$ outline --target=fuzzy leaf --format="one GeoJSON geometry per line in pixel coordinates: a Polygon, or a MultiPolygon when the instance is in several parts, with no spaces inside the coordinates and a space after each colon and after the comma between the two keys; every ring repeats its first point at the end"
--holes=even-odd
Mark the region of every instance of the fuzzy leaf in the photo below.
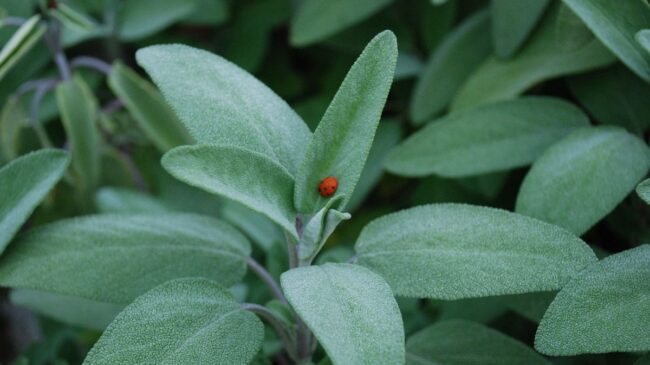
{"type": "Polygon", "coordinates": [[[615,61],[614,56],[595,38],[581,46],[574,49],[568,50],[562,44],[562,38],[557,36],[555,28],[560,7],[554,5],[546,14],[541,23],[531,36],[524,47],[516,56],[506,60],[500,60],[495,57],[488,58],[474,73],[460,89],[450,107],[454,110],[472,107],[481,104],[512,98],[522,93],[534,85],[546,80],[566,75],[578,73],[604,66],[615,61]]]}
{"type": "Polygon", "coordinates": [[[389,4],[394,0],[358,0],[354,1],[342,0],[307,0],[302,2],[293,17],[290,30],[290,40],[292,45],[297,46],[305,46],[322,40],[339,32],[364,19],[369,17],[389,4]]]}
{"type": "Polygon", "coordinates": [[[132,70],[120,62],[116,62],[113,66],[107,82],[111,89],[125,105],[134,118],[140,128],[158,149],[163,153],[170,149],[180,145],[189,144],[193,142],[185,128],[165,101],[158,90],[132,70]]]}
{"type": "Polygon", "coordinates": [[[166,0],[131,0],[125,2],[120,11],[120,17],[119,38],[125,41],[134,41],[154,34],[166,28],[176,22],[190,16],[196,8],[196,1],[192,0],[188,1],[166,0]]]}
{"type": "Polygon", "coordinates": [[[265,215],[295,236],[295,215],[292,196],[294,181],[290,174],[280,165],[263,155],[240,148],[227,146],[199,145],[178,147],[167,153],[162,160],[162,164],[167,171],[181,181],[209,192],[223,196],[241,203],[256,211],[265,215]]]}
{"type": "Polygon", "coordinates": [[[120,188],[106,187],[100,189],[95,196],[95,205],[100,213],[157,213],[171,211],[175,210],[163,201],[145,193],[125,188],[120,188]]]}
{"type": "Polygon", "coordinates": [[[388,285],[377,275],[365,268],[349,264],[327,264],[320,266],[312,266],[293,269],[281,275],[281,284],[289,302],[298,314],[313,332],[329,356],[334,365],[358,364],[393,365],[404,363],[404,333],[402,321],[398,306],[388,285]]]}
{"type": "Polygon", "coordinates": [[[584,22],[597,37],[629,68],[646,81],[650,83],[650,56],[635,39],[635,34],[640,30],[650,26],[650,7],[645,0],[622,0],[613,2],[609,0],[564,0],[564,3],[570,7],[584,22]]]}
{"type": "Polygon", "coordinates": [[[620,128],[608,127],[587,128],[576,131],[549,148],[533,165],[521,185],[516,204],[516,211],[563,227],[577,235],[581,235],[612,211],[635,187],[646,174],[650,166],[650,151],[643,141],[620,128]]]}
{"type": "Polygon", "coordinates": [[[644,29],[639,31],[638,31],[635,36],[636,40],[647,53],[650,54],[650,29],[644,29]]]}
{"type": "Polygon", "coordinates": [[[18,231],[34,210],[47,194],[62,177],[69,163],[69,158],[67,153],[61,150],[44,149],[23,156],[11,162],[0,170],[0,255],[18,231]]]}
{"type": "Polygon", "coordinates": [[[228,199],[223,201],[220,211],[222,219],[231,224],[247,235],[256,245],[268,253],[276,242],[284,242],[285,238],[282,231],[278,226],[265,216],[255,211],[240,203],[228,199]]]}
{"type": "Polygon", "coordinates": [[[397,45],[395,36],[390,30],[381,33],[371,40],[349,71],[315,131],[297,175],[294,196],[296,210],[301,213],[314,213],[323,207],[328,199],[321,197],[318,191],[320,181],[329,175],[338,178],[338,188],[335,195],[329,199],[342,195],[346,196],[338,209],[343,209],[352,193],[364,166],[392,82],[397,56],[397,45]]]}
{"type": "Polygon", "coordinates": [[[36,43],[43,35],[47,28],[42,24],[40,15],[34,15],[23,24],[4,45],[0,51],[0,81],[7,73],[36,43]]]}
{"type": "Polygon", "coordinates": [[[433,324],[409,337],[406,345],[407,353],[407,365],[483,365],[488,364],[511,365],[551,365],[549,361],[521,342],[492,329],[477,323],[463,320],[448,320],[433,324]]]}
{"type": "Polygon", "coordinates": [[[141,364],[145,363],[166,364],[248,364],[261,347],[264,334],[264,326],[255,315],[242,309],[227,290],[216,283],[205,279],[189,278],[167,282],[155,288],[138,298],[118,315],[88,354],[83,364],[87,365],[104,364],[141,364]]]}
{"type": "Polygon", "coordinates": [[[552,356],[565,356],[586,353],[629,352],[650,351],[650,336],[648,336],[648,323],[650,323],[650,287],[650,244],[642,246],[613,255],[589,266],[570,281],[558,294],[545,314],[538,328],[535,340],[535,346],[538,351],[552,356]]]}
{"type": "Polygon", "coordinates": [[[299,116],[281,99],[266,86],[242,69],[218,56],[202,50],[180,45],[159,45],[139,50],[136,55],[138,62],[150,75],[174,110],[196,140],[200,143],[232,145],[259,153],[282,165],[293,175],[304,157],[307,146],[311,138],[311,132],[299,116]]]}
{"type": "Polygon", "coordinates": [[[643,181],[638,185],[637,184],[636,191],[637,195],[645,202],[650,205],[650,179],[647,179],[643,181]]]}
{"type": "Polygon", "coordinates": [[[509,58],[513,56],[524,43],[541,18],[550,3],[550,0],[492,0],[491,5],[492,42],[494,43],[495,54],[501,58],[509,58]]]}
{"type": "Polygon", "coordinates": [[[411,101],[409,111],[411,117],[415,123],[420,124],[443,111],[453,98],[455,94],[469,76],[489,55],[491,51],[490,43],[489,20],[488,11],[482,11],[466,19],[448,34],[442,43],[433,53],[417,81],[411,101]]]}
{"type": "Polygon", "coordinates": [[[179,213],[166,213],[154,215],[120,214],[97,215],[59,221],[36,229],[20,237],[16,244],[11,246],[0,260],[0,284],[4,286],[44,290],[101,301],[117,303],[127,303],[151,288],[168,280],[182,277],[199,276],[214,279],[227,287],[241,280],[246,270],[246,256],[250,254],[250,244],[238,231],[226,224],[214,219],[199,215],[179,213]]]}
{"type": "Polygon", "coordinates": [[[408,138],[392,150],[386,161],[386,169],[396,174],[406,176],[424,176],[432,174],[448,177],[461,177],[484,174],[512,169],[530,164],[551,145],[577,128],[589,125],[588,117],[578,108],[560,99],[545,97],[522,97],[522,98],[490,104],[451,114],[431,123],[408,138]]]}
{"type": "Polygon", "coordinates": [[[561,288],[567,280],[596,259],[590,248],[578,238],[558,227],[517,214],[494,208],[455,204],[437,204],[417,207],[390,214],[373,221],[364,228],[355,245],[359,263],[377,272],[387,280],[396,295],[421,298],[454,299],[555,290],[561,288]]]}
{"type": "Polygon", "coordinates": [[[303,230],[298,243],[298,257],[300,266],[309,266],[313,260],[322,248],[326,241],[336,228],[342,221],[350,219],[351,215],[348,213],[343,213],[335,209],[345,197],[339,194],[336,198],[330,199],[326,205],[306,222],[304,224],[303,230]]]}

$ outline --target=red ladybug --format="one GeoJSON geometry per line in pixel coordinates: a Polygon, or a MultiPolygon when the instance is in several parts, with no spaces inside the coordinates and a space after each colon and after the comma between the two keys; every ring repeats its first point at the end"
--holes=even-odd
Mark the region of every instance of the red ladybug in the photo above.
{"type": "Polygon", "coordinates": [[[321,181],[319,185],[319,192],[321,196],[326,198],[332,196],[336,191],[338,187],[338,181],[335,177],[331,176],[329,176],[321,180],[321,181]]]}

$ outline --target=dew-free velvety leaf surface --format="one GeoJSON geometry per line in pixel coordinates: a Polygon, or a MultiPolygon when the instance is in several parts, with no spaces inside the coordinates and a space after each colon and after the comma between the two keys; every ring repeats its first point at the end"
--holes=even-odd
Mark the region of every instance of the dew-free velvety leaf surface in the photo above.
{"type": "Polygon", "coordinates": [[[491,21],[492,27],[491,31],[495,54],[502,58],[508,58],[514,55],[523,44],[539,21],[551,0],[491,0],[491,21]]]}
{"type": "Polygon", "coordinates": [[[245,260],[251,249],[248,240],[232,227],[215,219],[193,214],[177,213],[162,213],[154,215],[124,214],[106,214],[63,220],[35,229],[20,237],[0,259],[0,286],[45,290],[94,300],[117,303],[128,303],[140,294],[165,281],[181,277],[199,276],[213,279],[228,287],[242,278],[246,270],[245,260]]]}
{"type": "Polygon", "coordinates": [[[565,228],[577,235],[581,235],[612,211],[635,187],[647,173],[650,166],[650,151],[642,140],[617,127],[603,126],[604,127],[586,128],[574,132],[551,147],[534,163],[521,185],[516,204],[516,211],[565,228]]]}
{"type": "Polygon", "coordinates": [[[318,189],[320,181],[326,177],[333,176],[338,179],[338,188],[334,196],[327,199],[341,195],[346,196],[338,209],[342,210],[352,193],[361,173],[371,146],[393,78],[397,55],[397,45],[395,35],[389,31],[384,31],[371,40],[349,71],[320,122],[310,143],[296,178],[296,184],[294,193],[295,207],[298,212],[307,214],[316,212],[326,204],[328,200],[320,196],[318,189]]]}
{"type": "Polygon", "coordinates": [[[445,299],[456,299],[560,289],[568,279],[597,258],[583,241],[561,228],[530,218],[503,210],[485,207],[457,204],[437,204],[412,208],[378,218],[366,226],[356,242],[355,249],[358,255],[357,263],[370,268],[385,278],[397,296],[445,299]]]}
{"type": "Polygon", "coordinates": [[[119,36],[122,40],[129,41],[134,41],[151,35],[192,14],[196,6],[194,0],[187,1],[167,0],[131,0],[125,2],[120,11],[120,19],[119,36]]]}
{"type": "Polygon", "coordinates": [[[452,110],[472,107],[481,104],[512,98],[522,93],[531,87],[543,81],[561,76],[582,72],[604,66],[615,61],[615,57],[595,38],[581,46],[568,50],[563,47],[555,29],[559,8],[554,5],[546,13],[542,21],[525,45],[517,55],[507,60],[500,60],[494,56],[489,58],[480,66],[460,89],[451,105],[452,110]]]}
{"type": "Polygon", "coordinates": [[[386,168],[393,173],[405,176],[424,176],[434,174],[446,177],[462,177],[502,171],[530,164],[551,145],[574,130],[589,125],[588,117],[578,108],[560,99],[545,97],[522,97],[522,98],[485,105],[451,114],[431,123],[405,140],[391,151],[386,161],[386,168]]]}
{"type": "Polygon", "coordinates": [[[228,199],[223,201],[220,210],[220,217],[237,228],[246,235],[256,244],[266,252],[269,252],[274,244],[278,242],[284,242],[285,238],[282,231],[279,226],[265,216],[255,211],[240,203],[228,199]]]}
{"type": "Polygon", "coordinates": [[[635,34],[640,30],[650,26],[650,7],[645,0],[621,0],[617,1],[601,0],[564,0],[564,3],[570,7],[585,23],[596,36],[629,68],[646,81],[650,83],[650,56],[635,39],[635,34]]]}
{"type": "Polygon", "coordinates": [[[645,29],[638,31],[635,36],[636,41],[640,44],[647,53],[650,54],[650,29],[645,29]]]}
{"type": "Polygon", "coordinates": [[[398,306],[389,287],[381,277],[367,269],[356,265],[346,264],[325,264],[321,266],[300,267],[286,272],[281,276],[281,284],[289,302],[306,324],[313,332],[335,365],[391,365],[404,363],[404,333],[402,321],[398,306]]]}
{"type": "Polygon", "coordinates": [[[643,181],[636,187],[636,192],[639,197],[648,204],[650,204],[650,179],[647,179],[643,181]]]}
{"type": "Polygon", "coordinates": [[[305,46],[322,40],[372,15],[386,6],[394,0],[357,0],[353,1],[343,0],[306,0],[301,3],[293,17],[290,30],[290,40],[293,45],[298,46],[305,46]]]}
{"type": "Polygon", "coordinates": [[[263,214],[278,224],[293,235],[296,235],[295,228],[295,219],[296,215],[293,206],[293,188],[294,182],[289,172],[276,162],[260,154],[236,147],[226,146],[198,145],[178,147],[167,153],[162,160],[163,167],[172,175],[181,181],[209,192],[220,195],[239,202],[258,212],[263,214]]]}
{"type": "Polygon", "coordinates": [[[266,86],[245,71],[228,61],[209,52],[181,45],[159,45],[139,50],[136,55],[139,64],[147,71],[191,134],[199,143],[222,144],[237,146],[262,154],[284,166],[293,175],[297,170],[311,138],[311,132],[299,116],[281,99],[266,86]]]}
{"type": "Polygon", "coordinates": [[[110,325],[89,353],[83,364],[87,365],[104,364],[215,364],[242,365],[249,364],[261,346],[264,335],[264,327],[261,321],[252,313],[242,309],[227,290],[216,283],[205,279],[187,278],[167,282],[151,290],[138,298],[123,311],[110,325]]]}
{"type": "Polygon", "coordinates": [[[178,119],[173,111],[165,101],[159,91],[147,81],[142,78],[135,72],[120,62],[116,62],[113,66],[107,82],[111,89],[125,105],[141,129],[156,147],[163,153],[172,148],[180,145],[192,143],[192,139],[183,125],[178,119]]]}
{"type": "Polygon", "coordinates": [[[555,356],[566,356],[586,353],[629,352],[650,351],[650,336],[648,336],[648,323],[650,323],[650,245],[646,244],[608,257],[589,266],[563,287],[545,314],[538,328],[535,340],[535,348],[542,353],[555,356]]]}
{"type": "Polygon", "coordinates": [[[0,255],[23,224],[47,194],[62,177],[69,163],[68,154],[62,150],[44,149],[23,156],[9,163],[0,170],[0,255]]]}
{"type": "Polygon", "coordinates": [[[407,355],[407,365],[519,365],[523,364],[532,365],[550,365],[550,362],[523,343],[500,332],[480,324],[463,320],[447,320],[432,325],[414,334],[408,338],[406,347],[407,355]]]}
{"type": "Polygon", "coordinates": [[[439,113],[449,104],[456,92],[470,75],[489,55],[491,51],[489,24],[489,15],[487,11],[482,11],[466,19],[446,36],[444,40],[431,56],[417,81],[410,104],[410,116],[415,123],[420,124],[439,113]]]}
{"type": "Polygon", "coordinates": [[[146,193],[130,189],[115,187],[106,187],[100,189],[96,194],[94,198],[95,206],[100,213],[158,213],[176,210],[163,201],[146,193]]]}

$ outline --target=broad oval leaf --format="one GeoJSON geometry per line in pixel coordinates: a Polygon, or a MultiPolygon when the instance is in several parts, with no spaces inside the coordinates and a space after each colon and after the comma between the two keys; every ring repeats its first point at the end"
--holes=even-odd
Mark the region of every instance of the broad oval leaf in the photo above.
{"type": "Polygon", "coordinates": [[[492,41],[494,45],[495,54],[501,58],[508,58],[514,55],[524,43],[532,31],[539,21],[551,0],[491,0],[491,7],[492,41]]]}
{"type": "Polygon", "coordinates": [[[470,75],[491,53],[488,11],[482,11],[466,19],[450,33],[446,37],[430,58],[417,81],[411,101],[409,111],[411,117],[415,123],[419,124],[441,112],[451,101],[458,90],[470,75]]]}
{"type": "Polygon", "coordinates": [[[366,226],[356,242],[357,262],[377,272],[387,280],[396,295],[421,298],[454,299],[555,290],[560,288],[574,275],[596,258],[592,251],[583,241],[561,228],[524,216],[498,209],[460,204],[438,204],[411,208],[376,219],[366,226]]]}
{"type": "Polygon", "coordinates": [[[558,294],[545,314],[538,328],[535,340],[535,346],[538,351],[552,356],[565,356],[586,353],[627,352],[650,351],[650,336],[648,336],[648,323],[650,323],[650,287],[650,244],[642,246],[613,255],[589,266],[570,281],[558,294]]]}
{"type": "Polygon", "coordinates": [[[547,13],[524,47],[517,55],[507,60],[500,60],[495,57],[490,57],[479,67],[458,92],[450,108],[454,110],[472,107],[481,104],[512,98],[522,93],[531,87],[543,81],[561,76],[582,72],[604,66],[615,61],[615,57],[595,38],[581,46],[568,50],[562,43],[562,38],[558,37],[555,28],[559,11],[559,6],[553,5],[547,13]]]}
{"type": "Polygon", "coordinates": [[[605,126],[604,127],[588,128],[576,131],[547,150],[533,165],[521,185],[516,204],[516,211],[563,227],[580,236],[613,210],[635,187],[646,174],[650,166],[650,151],[643,141],[620,128],[605,126]]]}
{"type": "Polygon", "coordinates": [[[111,69],[108,82],[111,89],[125,105],[142,130],[157,148],[163,153],[170,149],[180,145],[189,144],[193,142],[188,133],[173,111],[164,100],[158,90],[132,70],[120,62],[116,62],[111,69]]]}
{"type": "Polygon", "coordinates": [[[46,31],[46,27],[42,24],[40,15],[34,15],[27,20],[12,36],[3,46],[0,52],[0,81],[7,73],[36,43],[43,35],[46,31]]]}
{"type": "Polygon", "coordinates": [[[215,219],[193,214],[177,213],[165,213],[154,215],[124,214],[106,214],[63,220],[35,229],[22,236],[0,259],[0,284],[4,286],[43,290],[105,302],[126,303],[155,286],[168,280],[182,277],[199,276],[216,280],[227,287],[241,280],[246,270],[246,259],[251,249],[248,240],[232,227],[215,219]]]}
{"type": "Polygon", "coordinates": [[[396,174],[406,176],[424,176],[432,174],[448,177],[463,177],[507,170],[530,164],[551,145],[577,128],[589,125],[588,117],[578,108],[560,99],[545,97],[525,97],[509,101],[505,101],[453,113],[429,124],[424,128],[412,135],[392,150],[386,161],[386,169],[396,174]]]}
{"type": "Polygon", "coordinates": [[[196,0],[183,1],[171,0],[135,0],[131,1],[127,1],[120,8],[120,17],[119,36],[122,40],[129,41],[134,41],[151,35],[166,28],[176,22],[190,16],[196,8],[196,0]]]}
{"type": "Polygon", "coordinates": [[[0,170],[0,255],[23,224],[46,195],[62,177],[69,163],[68,154],[62,150],[44,149],[26,155],[14,160],[0,170]]]}
{"type": "Polygon", "coordinates": [[[550,365],[551,363],[532,349],[521,342],[502,333],[480,324],[463,320],[448,320],[433,324],[409,337],[406,346],[407,365],[483,365],[487,364],[512,365],[550,365]]]}
{"type": "Polygon", "coordinates": [[[321,266],[310,266],[293,269],[282,274],[281,283],[288,300],[298,314],[313,332],[326,351],[334,365],[357,364],[382,364],[391,365],[404,363],[404,333],[402,321],[398,306],[389,287],[381,277],[360,266],[348,264],[325,264],[321,266]]]}
{"type": "Polygon", "coordinates": [[[644,0],[622,0],[613,2],[609,0],[564,0],[564,3],[572,9],[585,23],[596,36],[629,68],[646,81],[650,83],[650,56],[635,39],[635,34],[640,30],[650,26],[650,7],[644,0]]]}
{"type": "Polygon", "coordinates": [[[300,5],[292,19],[290,31],[290,41],[295,46],[305,46],[322,40],[374,14],[392,2],[394,0],[357,0],[353,1],[343,0],[305,0],[300,5]]]}
{"type": "Polygon", "coordinates": [[[642,200],[648,204],[650,204],[650,179],[647,179],[643,181],[635,188],[637,194],[642,200]]]}
{"type": "Polygon", "coordinates": [[[278,224],[296,237],[295,222],[296,214],[293,207],[293,191],[294,181],[290,174],[280,165],[263,155],[240,148],[227,146],[198,145],[178,147],[165,154],[162,160],[163,167],[173,176],[186,183],[204,190],[239,202],[258,212],[263,214],[278,224]]]}
{"type": "Polygon", "coordinates": [[[167,282],[151,290],[138,298],[118,315],[88,354],[83,364],[89,365],[102,364],[139,364],[144,363],[167,364],[226,364],[241,365],[248,364],[260,349],[264,335],[264,326],[255,315],[241,308],[228,291],[216,283],[205,279],[187,278],[167,282]]]}
{"type": "Polygon", "coordinates": [[[294,196],[296,210],[301,213],[314,213],[324,206],[328,200],[320,196],[318,189],[320,181],[329,175],[338,178],[338,188],[333,198],[341,195],[345,196],[338,209],[342,210],[352,193],[361,173],[373,141],[374,136],[393,78],[397,55],[397,45],[395,35],[389,31],[384,31],[371,40],[349,71],[319,124],[310,143],[297,175],[294,196]]]}
{"type": "Polygon", "coordinates": [[[231,145],[251,150],[266,156],[284,166],[290,173],[295,174],[302,160],[311,137],[311,132],[299,116],[281,99],[266,86],[245,71],[221,57],[202,50],[180,45],[161,45],[148,47],[138,51],[136,55],[139,64],[147,71],[194,138],[200,143],[231,145]]]}

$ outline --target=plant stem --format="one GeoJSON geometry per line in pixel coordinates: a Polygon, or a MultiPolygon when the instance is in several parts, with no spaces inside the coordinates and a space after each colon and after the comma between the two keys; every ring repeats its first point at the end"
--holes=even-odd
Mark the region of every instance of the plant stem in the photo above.
{"type": "Polygon", "coordinates": [[[290,269],[297,267],[298,263],[297,245],[295,241],[290,235],[290,234],[285,231],[285,237],[287,241],[287,245],[289,261],[289,265],[290,269]]]}
{"type": "Polygon", "coordinates": [[[240,305],[242,308],[258,315],[267,321],[274,329],[280,338],[289,356],[294,359],[298,359],[295,342],[286,327],[276,315],[267,308],[257,304],[251,303],[244,303],[240,305]]]}
{"type": "Polygon", "coordinates": [[[38,113],[43,99],[47,92],[54,88],[59,81],[55,79],[50,79],[37,85],[32,100],[31,104],[30,119],[31,125],[35,131],[42,146],[49,148],[53,146],[45,130],[38,119],[38,113]]]}
{"type": "Polygon", "coordinates": [[[74,68],[83,67],[93,69],[107,75],[111,73],[112,66],[108,63],[100,59],[94,57],[86,56],[77,57],[70,62],[71,67],[74,68]]]}
{"type": "Polygon", "coordinates": [[[278,284],[266,269],[251,257],[247,257],[247,262],[248,266],[266,283],[272,292],[274,296],[284,304],[288,304],[288,303],[281,289],[278,284]]]}

